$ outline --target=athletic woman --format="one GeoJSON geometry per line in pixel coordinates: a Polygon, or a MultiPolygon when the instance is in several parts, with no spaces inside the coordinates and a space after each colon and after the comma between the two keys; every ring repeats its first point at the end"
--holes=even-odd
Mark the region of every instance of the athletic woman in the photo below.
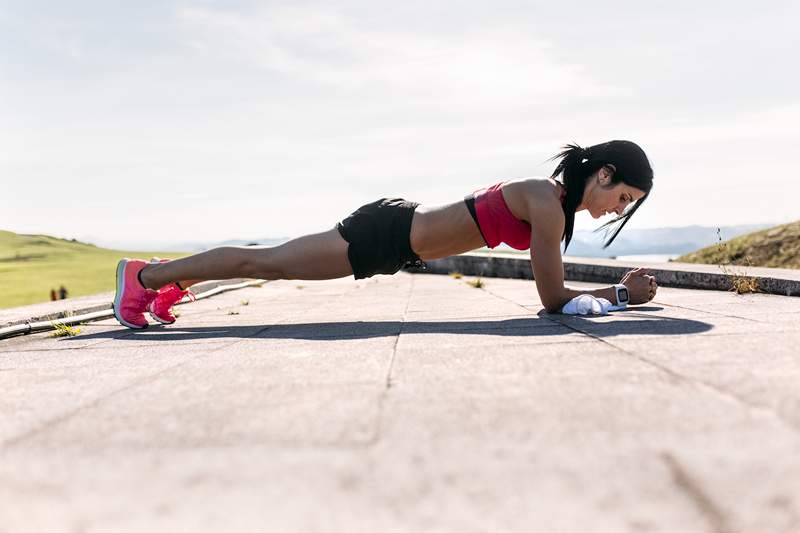
{"type": "Polygon", "coordinates": [[[115,314],[120,323],[131,328],[146,328],[145,311],[162,324],[176,321],[170,307],[189,293],[188,288],[202,280],[240,278],[323,280],[353,275],[356,280],[379,274],[394,274],[404,266],[423,265],[425,261],[459,254],[485,246],[492,248],[503,242],[518,250],[530,249],[532,269],[541,300],[547,312],[557,313],[565,303],[582,293],[604,298],[615,304],[641,304],[656,296],[657,282],[643,269],[630,270],[618,285],[589,290],[579,290],[565,286],[560,243],[565,240],[565,252],[572,238],[575,212],[586,210],[596,219],[613,212],[617,217],[603,225],[611,234],[603,247],[608,246],[651,192],[653,171],[643,149],[631,142],[615,140],[585,148],[570,144],[552,159],[559,162],[550,178],[534,178],[505,181],[479,190],[454,203],[428,207],[398,198],[385,198],[363,206],[327,231],[300,237],[274,247],[221,247],[172,261],[151,262],[123,258],[117,266],[117,290],[114,303],[115,314]]]}

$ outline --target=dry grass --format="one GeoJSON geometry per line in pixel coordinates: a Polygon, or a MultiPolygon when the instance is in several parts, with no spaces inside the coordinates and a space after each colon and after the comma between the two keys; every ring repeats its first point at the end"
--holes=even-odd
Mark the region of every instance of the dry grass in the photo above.
{"type": "Polygon", "coordinates": [[[459,272],[451,272],[450,271],[449,276],[455,279],[460,279],[464,276],[459,272]]]}
{"type": "Polygon", "coordinates": [[[759,292],[759,287],[757,278],[754,277],[731,275],[732,291],[734,291],[738,294],[752,293],[759,292]]]}
{"type": "MultiPolygon", "coordinates": [[[[759,291],[758,279],[752,276],[748,276],[745,270],[740,271],[736,271],[733,265],[725,265],[721,260],[718,265],[726,276],[728,277],[731,284],[731,290],[739,294],[754,293],[759,291]]],[[[722,241],[720,228],[717,228],[718,242],[716,246],[718,247],[718,256],[722,258],[730,256],[727,248],[728,244],[722,241]]],[[[747,267],[753,267],[752,262],[747,254],[743,254],[743,261],[747,267]]]]}
{"type": "Polygon", "coordinates": [[[248,300],[244,299],[246,300],[241,300],[240,305],[244,306],[248,306],[249,304],[249,300],[248,300]]]}
{"type": "Polygon", "coordinates": [[[474,280],[472,280],[465,282],[475,288],[479,289],[484,287],[485,283],[480,279],[482,278],[477,278],[474,280]]]}
{"type": "Polygon", "coordinates": [[[78,328],[59,323],[54,323],[52,324],[55,329],[50,335],[52,337],[72,337],[77,336],[82,331],[78,328]]]}
{"type": "Polygon", "coordinates": [[[228,315],[238,315],[241,313],[237,312],[239,311],[229,310],[227,314],[228,315]]]}

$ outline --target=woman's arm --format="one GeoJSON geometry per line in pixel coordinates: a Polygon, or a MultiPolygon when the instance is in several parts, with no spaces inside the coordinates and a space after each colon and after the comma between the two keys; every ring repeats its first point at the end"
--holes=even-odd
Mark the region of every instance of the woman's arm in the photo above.
{"type": "MultiPolygon", "coordinates": [[[[536,285],[542,303],[548,313],[558,313],[569,300],[582,294],[587,294],[600,298],[605,298],[614,304],[618,304],[613,286],[589,290],[572,288],[564,286],[564,272],[560,249],[561,238],[564,227],[564,215],[559,204],[540,206],[533,210],[529,210],[529,219],[531,223],[531,264],[536,285]]],[[[641,268],[626,274],[622,281],[629,290],[631,304],[643,303],[652,299],[657,288],[654,278],[641,268]]]]}

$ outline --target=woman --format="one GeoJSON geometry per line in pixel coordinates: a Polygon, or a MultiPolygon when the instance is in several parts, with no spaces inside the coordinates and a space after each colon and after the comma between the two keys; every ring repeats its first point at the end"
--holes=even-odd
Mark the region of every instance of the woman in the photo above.
{"type": "Polygon", "coordinates": [[[356,280],[380,273],[391,274],[410,264],[421,265],[423,261],[455,255],[486,246],[493,248],[502,242],[521,250],[530,248],[533,271],[541,301],[548,312],[558,312],[565,303],[582,293],[604,298],[615,304],[627,303],[636,304],[647,302],[655,296],[658,283],[641,268],[628,272],[618,285],[592,290],[578,290],[565,287],[559,242],[565,239],[565,252],[572,237],[575,213],[587,209],[594,219],[613,211],[618,216],[601,227],[611,228],[611,236],[603,247],[608,246],[651,192],[653,173],[646,155],[638,145],[629,141],[615,140],[584,149],[570,144],[554,158],[560,160],[550,178],[534,178],[502,182],[468,195],[464,200],[441,206],[427,207],[398,198],[380,200],[363,206],[330,230],[297,238],[276,247],[221,247],[173,261],[152,262],[124,259],[117,266],[117,290],[114,303],[115,314],[120,323],[132,328],[146,328],[145,310],[158,322],[171,323],[176,319],[169,309],[188,293],[188,287],[203,280],[241,278],[324,280],[353,275],[356,280]]]}

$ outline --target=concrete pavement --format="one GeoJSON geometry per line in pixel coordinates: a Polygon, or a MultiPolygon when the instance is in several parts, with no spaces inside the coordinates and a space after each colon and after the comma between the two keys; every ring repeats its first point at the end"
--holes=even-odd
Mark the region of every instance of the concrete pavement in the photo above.
{"type": "Polygon", "coordinates": [[[108,321],[82,325],[79,337],[57,339],[41,333],[0,342],[0,532],[213,531],[649,532],[795,532],[800,530],[800,307],[796,297],[660,288],[656,301],[605,317],[586,318],[544,314],[532,281],[491,278],[481,290],[448,276],[402,273],[363,280],[271,282],[183,306],[178,324],[133,332],[108,321]]]}

